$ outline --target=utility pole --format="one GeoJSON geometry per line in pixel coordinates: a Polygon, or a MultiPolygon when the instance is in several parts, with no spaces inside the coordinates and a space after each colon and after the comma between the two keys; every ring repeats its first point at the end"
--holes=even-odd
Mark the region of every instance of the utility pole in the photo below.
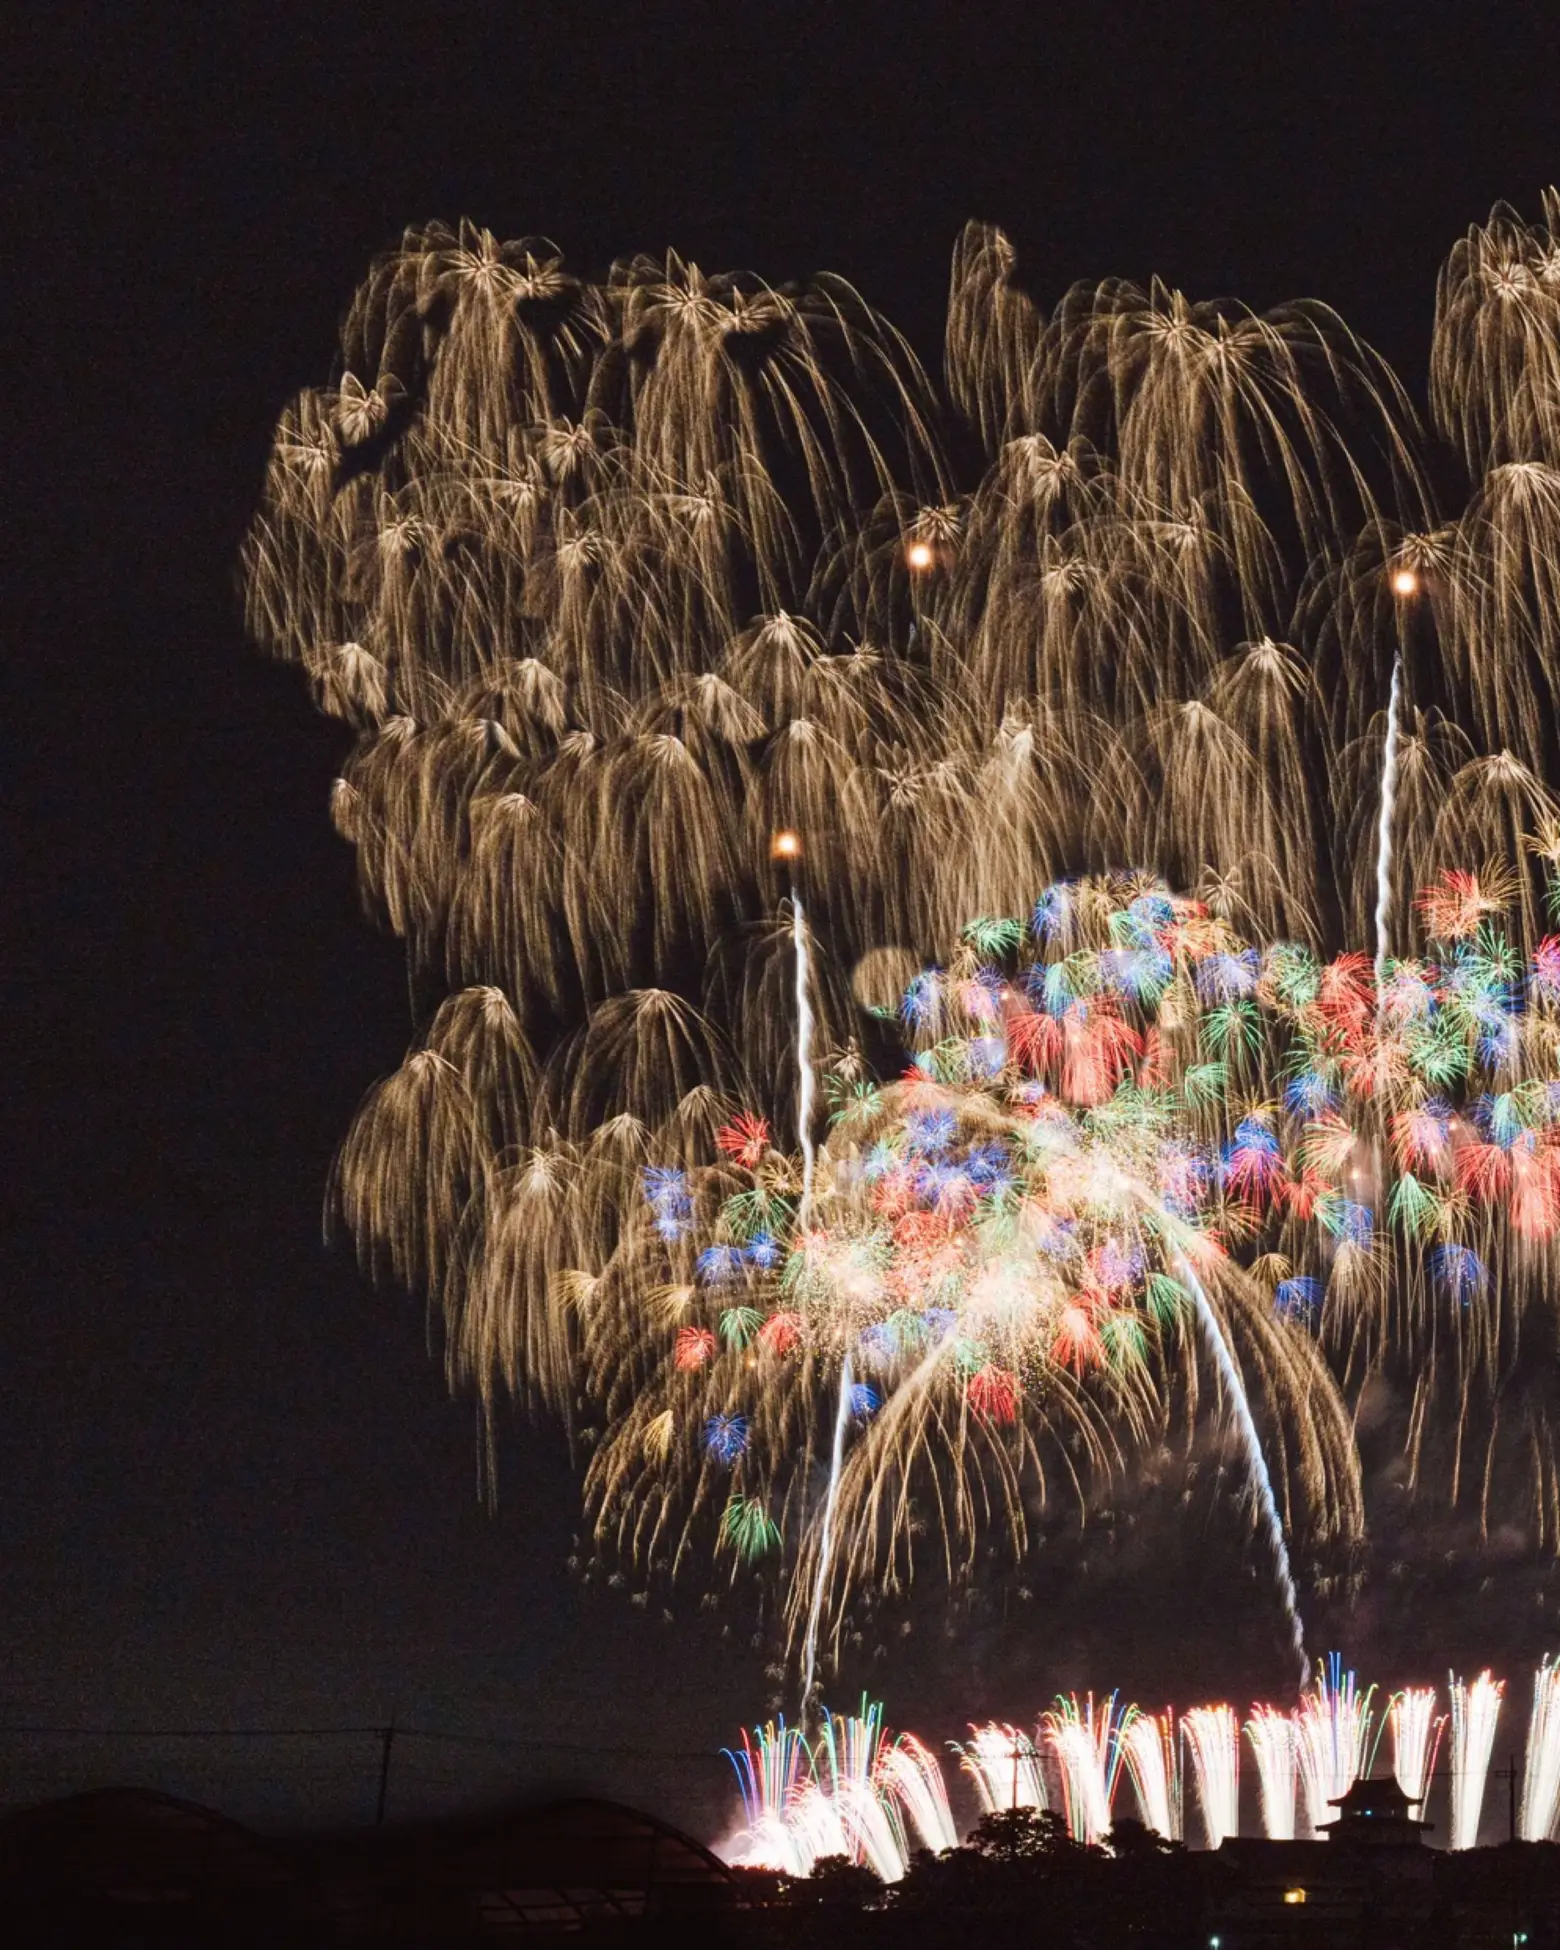
{"type": "Polygon", "coordinates": [[[382,1730],[382,1747],[375,1821],[376,1826],[384,1825],[393,1743],[396,1730],[394,1709],[389,1722],[382,1730]]]}
{"type": "Polygon", "coordinates": [[[1515,1842],[1517,1832],[1517,1770],[1515,1754],[1508,1756],[1508,1840],[1515,1842]]]}

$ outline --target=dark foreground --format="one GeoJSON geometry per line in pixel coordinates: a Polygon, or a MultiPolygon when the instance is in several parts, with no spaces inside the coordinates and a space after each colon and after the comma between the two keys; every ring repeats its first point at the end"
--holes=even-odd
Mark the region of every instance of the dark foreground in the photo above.
{"type": "Polygon", "coordinates": [[[988,1817],[960,1849],[917,1856],[907,1878],[890,1889],[844,1858],[823,1862],[807,1880],[730,1869],[700,1844],[649,1817],[604,1801],[576,1800],[458,1823],[266,1839],[207,1809],[134,1790],[73,1796],[0,1823],[0,1942],[26,1950],[39,1945],[295,1947],[299,1950],[415,1950],[549,1938],[579,1945],[657,1943],[970,1948],[973,1936],[1003,1944],[1068,1946],[1068,1950],[1254,1950],[1254,1946],[1371,1946],[1371,1950],[1560,1950],[1560,1845],[1516,1843],[1454,1855],[1432,1849],[1386,1782],[1356,1788],[1325,1841],[1237,1841],[1196,1853],[1122,1820],[1100,1848],[1073,1843],[1059,1816],[1022,1810],[988,1817]]]}

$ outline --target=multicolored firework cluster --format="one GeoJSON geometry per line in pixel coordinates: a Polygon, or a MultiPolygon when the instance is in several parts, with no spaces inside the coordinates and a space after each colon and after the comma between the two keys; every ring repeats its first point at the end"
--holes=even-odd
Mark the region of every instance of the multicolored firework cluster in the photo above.
{"type": "MultiPolygon", "coordinates": [[[[1149,1713],[1112,1695],[1060,1696],[1032,1730],[997,1722],[971,1727],[968,1741],[949,1743],[982,1815],[1018,1808],[1057,1811],[1080,1844],[1107,1844],[1115,1819],[1129,1813],[1167,1840],[1188,1840],[1182,1809],[1195,1803],[1201,1841],[1211,1849],[1241,1832],[1242,1734],[1258,1768],[1259,1830],[1271,1839],[1315,1838],[1334,1820],[1334,1807],[1358,1778],[1374,1773],[1383,1736],[1390,1731],[1392,1773],[1417,1816],[1444,1799],[1450,1848],[1476,1846],[1505,1684],[1486,1671],[1470,1681],[1450,1677],[1444,1711],[1436,1687],[1410,1687],[1391,1694],[1383,1711],[1336,1655],[1323,1664],[1293,1710],[1259,1702],[1244,1721],[1227,1703],[1149,1713]],[[1449,1721],[1448,1765],[1437,1765],[1449,1721]],[[1132,1801],[1123,1803],[1123,1777],[1132,1784],[1132,1801]]],[[[801,1876],[824,1856],[850,1855],[889,1881],[903,1876],[913,1848],[946,1849],[958,1838],[940,1762],[932,1749],[912,1735],[886,1736],[881,1705],[864,1700],[856,1717],[825,1714],[813,1743],[781,1721],[759,1728],[728,1753],[741,1787],[746,1821],[725,1849],[730,1860],[801,1876]]],[[[1525,1840],[1549,1840],[1560,1825],[1560,1665],[1546,1660],[1535,1674],[1515,1827],[1525,1840]]]]}
{"type": "MultiPolygon", "coordinates": [[[[1097,1464],[1162,1426],[1177,1372],[1207,1353],[1196,1319],[1261,1380],[1273,1412],[1306,1393],[1299,1476],[1327,1524],[1358,1521],[1350,1444],[1316,1404],[1339,1396],[1315,1349],[1424,1355],[1423,1388],[1438,1356],[1474,1368],[1495,1342],[1498,1309],[1520,1305],[1560,1229],[1560,937],[1545,937],[1523,958],[1506,937],[1499,881],[1449,871],[1417,899],[1427,952],[1415,959],[1321,958],[1296,942],[1252,947],[1224,919],[1138,875],[1054,884],[1026,918],[974,921],[949,967],[915,974],[897,1016],[909,1060],[895,1082],[879,1084],[850,1053],[827,1071],[833,1113],[810,1193],[758,1114],[739,1114],[716,1133],[721,1162],[700,1172],[646,1166],[643,1199],[664,1255],[662,1346],[639,1390],[643,1416],[628,1438],[676,1469],[695,1451],[704,1496],[727,1484],[720,1539],[748,1560],[779,1550],[796,1455],[796,1392],[837,1386],[847,1454],[842,1502],[847,1559],[908,1507],[916,1462],[932,1445],[1001,1482],[1043,1459],[1038,1430],[1084,1431],[1097,1464]]],[[[593,1475],[604,1500],[646,1493],[609,1440],[593,1475]]]]}

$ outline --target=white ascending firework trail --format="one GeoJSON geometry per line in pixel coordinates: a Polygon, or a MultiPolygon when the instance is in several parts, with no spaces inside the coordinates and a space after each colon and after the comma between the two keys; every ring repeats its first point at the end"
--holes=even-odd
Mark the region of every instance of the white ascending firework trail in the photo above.
{"type": "Polygon", "coordinates": [[[1384,751],[1377,842],[1377,893],[1375,915],[1376,952],[1375,967],[1378,995],[1382,992],[1389,943],[1388,932],[1390,918],[1392,841],[1397,782],[1401,681],[1401,656],[1393,663],[1384,751]]]}
{"type": "Polygon", "coordinates": [[[1519,1826],[1521,1838],[1530,1841],[1549,1841],[1560,1813],[1560,1663],[1546,1658],[1535,1675],[1533,1703],[1529,1724],[1519,1826]]]}
{"type": "Polygon", "coordinates": [[[1218,1368],[1240,1434],[1263,1526],[1273,1554],[1276,1575],[1302,1684],[1309,1669],[1286,1540],[1256,1426],[1252,1416],[1245,1388],[1221,1327],[1199,1279],[1184,1255],[1176,1254],[1178,1276],[1192,1295],[1202,1333],[1218,1368]]]}
{"type": "Polygon", "coordinates": [[[1388,1711],[1392,1731],[1395,1779],[1411,1804],[1421,1805],[1426,1800],[1446,1717],[1436,1715],[1437,1691],[1432,1687],[1403,1689],[1393,1697],[1388,1711]]]}
{"type": "Polygon", "coordinates": [[[803,1713],[807,1711],[814,1692],[818,1633],[833,1551],[834,1526],[843,1459],[846,1427],[849,1419],[852,1384],[851,1362],[848,1353],[843,1360],[832,1445],[830,1471],[823,1509],[817,1571],[809,1613],[804,1650],[804,1670],[802,1696],[803,1713]]]}
{"type": "Polygon", "coordinates": [[[793,942],[795,951],[795,993],[797,1024],[798,1095],[798,1129],[803,1162],[803,1185],[800,1211],[804,1222],[810,1207],[815,1169],[815,1156],[812,1132],[815,1086],[812,1064],[812,1037],[814,1020],[810,996],[809,956],[805,915],[799,894],[792,889],[793,942]]]}
{"type": "MultiPolygon", "coordinates": [[[[811,1202],[815,1164],[811,1129],[815,1089],[811,1051],[813,1024],[806,922],[800,895],[792,886],[792,930],[795,953],[795,990],[797,1029],[798,1097],[798,1128],[803,1161],[803,1178],[800,1213],[804,1226],[811,1202]]],[[[848,1355],[843,1359],[831,1454],[830,1471],[823,1509],[818,1564],[805,1641],[802,1707],[806,1713],[815,1685],[817,1636],[832,1558],[834,1525],[852,1388],[851,1362],[848,1355]]]]}
{"type": "Polygon", "coordinates": [[[1453,1677],[1450,1686],[1452,1729],[1451,1824],[1449,1844],[1454,1851],[1476,1847],[1490,1758],[1505,1684],[1486,1670],[1468,1685],[1453,1677]]]}

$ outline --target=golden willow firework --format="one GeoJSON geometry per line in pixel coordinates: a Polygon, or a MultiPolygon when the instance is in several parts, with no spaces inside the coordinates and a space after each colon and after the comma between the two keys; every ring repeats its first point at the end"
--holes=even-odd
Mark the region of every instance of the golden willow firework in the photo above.
{"type": "MultiPolygon", "coordinates": [[[[973,225],[956,247],[941,390],[888,323],[837,279],[782,287],[641,257],[593,283],[535,239],[506,245],[470,226],[412,232],[369,276],[347,316],[337,380],[284,412],[244,562],[250,625],[358,735],[333,801],[371,908],[405,939],[426,1008],[406,1064],[368,1096],[343,1148],[331,1199],[368,1265],[428,1294],[442,1317],[451,1385],[476,1390],[490,1424],[506,1396],[541,1400],[587,1445],[608,1529],[623,1523],[617,1462],[663,1377],[665,1332],[694,1310],[681,1281],[646,1277],[664,1244],[643,1194],[646,1170],[714,1173],[718,1134],[744,1106],[790,1133],[797,1117],[792,940],[783,900],[800,873],[819,1048],[873,1047],[864,1008],[888,1006],[919,967],[950,961],[969,916],[1023,914],[1037,887],[1134,860],[1250,941],[1363,952],[1404,1007],[1418,963],[1486,953],[1471,936],[1440,937],[1411,895],[1458,872],[1499,893],[1505,953],[1526,967],[1540,946],[1560,820],[1552,795],[1560,671],[1560,455],[1555,208],[1534,228],[1502,209],[1454,250],[1438,290],[1429,435],[1386,366],[1320,305],[1265,314],[1115,282],[1070,290],[1047,318],[1020,289],[1007,240],[973,225]],[[1466,506],[1443,510],[1429,488],[1436,435],[1467,464],[1466,506]],[[801,864],[770,855],[779,828],[801,834],[801,864]]],[[[1521,1469],[1549,1541],[1560,1540],[1549,1398],[1516,1364],[1518,1336],[1553,1330],[1549,1250],[1518,1228],[1469,1243],[1495,1271],[1449,1330],[1385,1211],[1396,1114],[1422,1110],[1430,1083],[1393,1071],[1350,1127],[1373,1233],[1322,1332],[1345,1390],[1398,1359],[1419,1381],[1404,1438],[1416,1459],[1437,1407],[1486,1435],[1485,1488],[1521,1469]]],[[[1339,1395],[1318,1372],[1303,1433],[1282,1398],[1301,1323],[1215,1293],[1287,1457],[1330,1445],[1339,1395]]],[[[1155,1330],[1105,1450],[1161,1418],[1174,1341],[1155,1330]]],[[[1511,1098],[1548,1073],[1540,1011],[1525,1011],[1479,1096],[1511,1098]]],[[[1221,1134],[1294,1081],[1262,1066],[1282,1040],[1263,1029],[1221,1134]]],[[[795,1198],[793,1166],[781,1158],[720,1191],[795,1198]]],[[[985,1520],[982,1488],[958,1472],[944,1535],[985,1520]]],[[[807,1390],[794,1408],[802,1448],[824,1442],[807,1390]]]]}

